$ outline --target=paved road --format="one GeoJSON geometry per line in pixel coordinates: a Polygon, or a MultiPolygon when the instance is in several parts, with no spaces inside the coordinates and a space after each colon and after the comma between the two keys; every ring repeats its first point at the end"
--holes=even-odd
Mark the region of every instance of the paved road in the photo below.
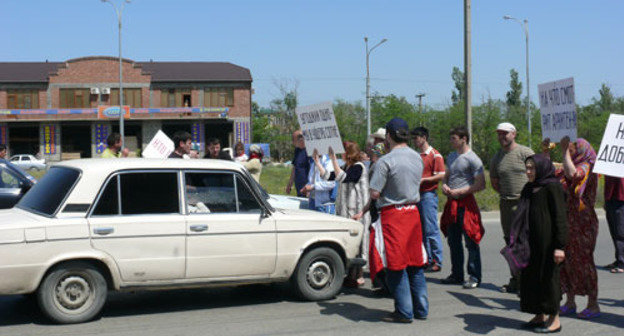
{"type": "MultiPolygon", "coordinates": [[[[486,334],[491,335],[510,335],[529,333],[518,329],[521,323],[529,319],[530,315],[519,312],[519,301],[516,296],[499,292],[497,287],[507,281],[507,271],[504,261],[498,252],[502,246],[501,230],[494,216],[486,217],[486,235],[482,244],[484,282],[479,289],[465,290],[458,286],[441,285],[438,280],[449,274],[449,263],[445,264],[442,272],[427,276],[431,312],[427,321],[416,321],[408,326],[379,322],[380,318],[393,309],[392,299],[375,296],[368,288],[345,291],[334,300],[323,302],[301,302],[294,298],[285,286],[251,286],[235,288],[182,290],[161,292],[112,293],[100,319],[85,324],[64,326],[51,325],[42,317],[34,303],[21,296],[0,296],[0,335],[113,335],[117,336],[134,335],[168,336],[175,335],[325,335],[329,334],[352,335],[411,335],[415,334],[440,335],[486,334]]],[[[599,269],[600,300],[603,316],[592,321],[584,321],[574,318],[562,318],[563,335],[624,335],[624,274],[614,275],[599,269]]],[[[605,220],[601,216],[600,231],[595,258],[598,266],[612,262],[613,250],[605,220]]],[[[587,301],[582,297],[578,302],[581,308],[587,301]]],[[[445,245],[445,256],[448,260],[448,249],[445,245]]]]}

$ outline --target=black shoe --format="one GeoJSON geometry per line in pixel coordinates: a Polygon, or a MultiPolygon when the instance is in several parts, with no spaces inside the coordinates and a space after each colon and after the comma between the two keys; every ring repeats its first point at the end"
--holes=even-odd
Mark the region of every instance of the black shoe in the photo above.
{"type": "Polygon", "coordinates": [[[545,322],[536,322],[530,321],[522,324],[521,327],[522,329],[526,329],[528,330],[543,327],[545,327],[545,322]]]}
{"type": "Polygon", "coordinates": [[[446,278],[439,281],[443,284],[462,284],[463,282],[463,280],[457,278],[453,275],[451,274],[446,278]]]}
{"type": "Polygon", "coordinates": [[[479,287],[480,284],[481,283],[472,279],[469,279],[463,283],[463,288],[466,289],[473,289],[479,287]]]}
{"type": "Polygon", "coordinates": [[[513,294],[518,293],[518,288],[510,284],[506,284],[501,287],[500,290],[503,293],[511,293],[513,294]]]}
{"type": "Polygon", "coordinates": [[[562,329],[561,324],[557,329],[551,330],[547,327],[546,326],[542,327],[538,327],[532,330],[536,333],[557,333],[561,331],[562,329]]]}
{"type": "Polygon", "coordinates": [[[392,323],[402,323],[407,324],[412,323],[413,320],[405,317],[398,313],[394,312],[393,312],[382,318],[382,321],[392,323]]]}

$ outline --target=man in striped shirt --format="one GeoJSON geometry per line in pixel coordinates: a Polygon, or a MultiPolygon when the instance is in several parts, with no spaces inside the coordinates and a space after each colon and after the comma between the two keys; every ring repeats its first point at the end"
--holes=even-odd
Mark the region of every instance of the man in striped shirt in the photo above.
{"type": "Polygon", "coordinates": [[[423,127],[417,127],[411,131],[414,145],[419,152],[424,164],[420,189],[420,201],[418,205],[420,213],[423,230],[423,240],[428,258],[428,266],[427,271],[432,272],[439,272],[442,266],[443,250],[438,223],[438,202],[437,189],[439,181],[443,180],[445,173],[445,166],[443,157],[438,151],[429,145],[429,133],[427,128],[423,127]]]}

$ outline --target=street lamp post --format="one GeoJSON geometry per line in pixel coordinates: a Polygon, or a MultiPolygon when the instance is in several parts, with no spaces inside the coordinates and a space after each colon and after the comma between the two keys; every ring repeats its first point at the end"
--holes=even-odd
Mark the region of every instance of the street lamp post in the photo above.
{"type": "Polygon", "coordinates": [[[123,107],[124,101],[123,97],[122,76],[122,33],[121,35],[122,27],[122,14],[126,3],[130,3],[132,0],[123,0],[119,9],[117,7],[111,0],[101,0],[101,2],[108,3],[112,5],[117,15],[118,21],[118,32],[119,54],[119,125],[121,140],[121,147],[120,152],[122,152],[125,147],[124,124],[124,114],[123,107]]]}
{"type": "Polygon", "coordinates": [[[366,48],[366,101],[367,123],[367,136],[371,134],[371,126],[370,103],[370,80],[369,61],[370,53],[376,48],[388,40],[385,38],[371,48],[368,48],[368,37],[364,37],[365,44],[366,48]]]}
{"type": "Polygon", "coordinates": [[[526,72],[527,100],[526,104],[528,124],[528,129],[529,147],[532,147],[532,137],[531,124],[530,101],[530,90],[529,67],[529,41],[528,22],[527,18],[522,21],[509,15],[505,15],[502,19],[515,21],[522,26],[525,34],[526,46],[525,54],[526,72]]]}

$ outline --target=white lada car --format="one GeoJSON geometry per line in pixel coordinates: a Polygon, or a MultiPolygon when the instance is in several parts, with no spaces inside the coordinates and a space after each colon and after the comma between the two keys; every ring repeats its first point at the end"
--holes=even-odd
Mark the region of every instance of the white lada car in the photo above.
{"type": "Polygon", "coordinates": [[[222,160],[140,159],[86,159],[63,162],[55,165],[20,201],[14,208],[0,211],[0,295],[35,293],[40,307],[49,318],[58,323],[78,323],[91,319],[101,311],[109,290],[158,289],[290,281],[300,296],[310,301],[333,298],[340,290],[347,267],[352,264],[362,265],[364,261],[358,257],[363,228],[359,222],[306,210],[275,210],[266,200],[266,196],[242,166],[222,160]]]}

